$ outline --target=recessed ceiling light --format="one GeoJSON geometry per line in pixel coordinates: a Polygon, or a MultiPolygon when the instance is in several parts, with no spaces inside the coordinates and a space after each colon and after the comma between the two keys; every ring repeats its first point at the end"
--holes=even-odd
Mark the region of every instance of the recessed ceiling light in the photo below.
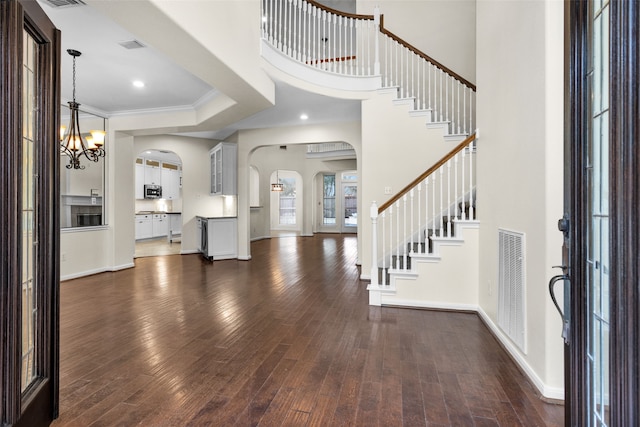
{"type": "Polygon", "coordinates": [[[144,82],[139,80],[135,80],[134,82],[133,80],[133,86],[138,87],[136,88],[141,88],[145,86],[145,84],[144,82]]]}
{"type": "Polygon", "coordinates": [[[303,120],[307,120],[309,118],[307,114],[304,113],[300,115],[300,119],[303,120]]]}

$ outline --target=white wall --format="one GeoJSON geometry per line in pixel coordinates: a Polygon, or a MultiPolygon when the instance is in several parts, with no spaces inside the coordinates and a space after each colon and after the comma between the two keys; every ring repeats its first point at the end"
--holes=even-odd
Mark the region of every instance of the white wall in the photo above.
{"type": "Polygon", "coordinates": [[[105,220],[107,225],[99,228],[66,230],[61,233],[61,280],[106,271],[112,271],[133,266],[133,257],[135,249],[133,240],[126,238],[134,235],[134,224],[132,220],[134,208],[133,190],[134,174],[133,165],[129,168],[120,165],[133,163],[133,137],[113,131],[107,137],[106,153],[107,181],[105,190],[107,207],[105,220]]]}
{"type": "Polygon", "coordinates": [[[550,300],[546,284],[554,273],[550,267],[561,263],[562,236],[557,230],[557,219],[562,216],[563,146],[563,3],[556,0],[521,1],[513,2],[483,0],[477,3],[477,106],[480,135],[477,158],[477,172],[478,216],[481,222],[479,297],[481,310],[497,325],[498,293],[498,229],[503,228],[526,233],[526,323],[528,350],[526,355],[510,344],[516,358],[524,362],[524,368],[547,397],[562,398],[563,387],[561,321],[550,300]]]}
{"type": "Polygon", "coordinates": [[[425,117],[414,117],[409,115],[408,105],[394,105],[395,94],[387,91],[376,95],[362,103],[362,165],[360,171],[362,214],[360,239],[365,250],[361,252],[362,270],[362,278],[369,278],[371,267],[371,222],[369,210],[373,200],[379,206],[401,190],[435,163],[458,144],[457,142],[445,142],[442,129],[427,129],[425,117]],[[390,187],[392,194],[385,194],[385,187],[390,187]]]}
{"type": "Polygon", "coordinates": [[[476,58],[475,45],[476,24],[475,20],[476,6],[476,0],[357,0],[357,14],[373,14],[374,6],[379,6],[381,12],[384,16],[384,27],[393,33],[442,64],[471,82],[476,82],[476,58]]]}

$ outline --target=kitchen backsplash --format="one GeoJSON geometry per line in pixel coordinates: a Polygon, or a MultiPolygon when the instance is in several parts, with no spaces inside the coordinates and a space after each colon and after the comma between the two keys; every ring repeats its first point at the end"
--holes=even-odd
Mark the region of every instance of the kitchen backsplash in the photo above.
{"type": "Polygon", "coordinates": [[[156,200],[141,200],[135,200],[135,208],[136,212],[145,211],[152,211],[181,212],[182,206],[181,200],[174,200],[176,201],[162,199],[156,200]]]}

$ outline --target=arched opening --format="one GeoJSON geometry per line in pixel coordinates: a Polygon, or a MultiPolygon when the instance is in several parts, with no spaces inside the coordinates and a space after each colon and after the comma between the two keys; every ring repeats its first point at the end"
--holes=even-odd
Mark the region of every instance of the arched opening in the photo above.
{"type": "Polygon", "coordinates": [[[151,149],[139,153],[135,159],[135,257],[179,254],[181,250],[182,224],[182,159],[173,151],[151,149]]]}

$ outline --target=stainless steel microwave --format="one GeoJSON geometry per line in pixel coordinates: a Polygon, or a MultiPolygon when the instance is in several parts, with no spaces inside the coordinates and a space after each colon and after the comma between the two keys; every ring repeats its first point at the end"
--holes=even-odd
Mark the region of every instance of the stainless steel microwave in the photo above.
{"type": "Polygon", "coordinates": [[[158,199],[162,197],[162,187],[159,185],[144,185],[144,198],[147,199],[158,199]]]}

